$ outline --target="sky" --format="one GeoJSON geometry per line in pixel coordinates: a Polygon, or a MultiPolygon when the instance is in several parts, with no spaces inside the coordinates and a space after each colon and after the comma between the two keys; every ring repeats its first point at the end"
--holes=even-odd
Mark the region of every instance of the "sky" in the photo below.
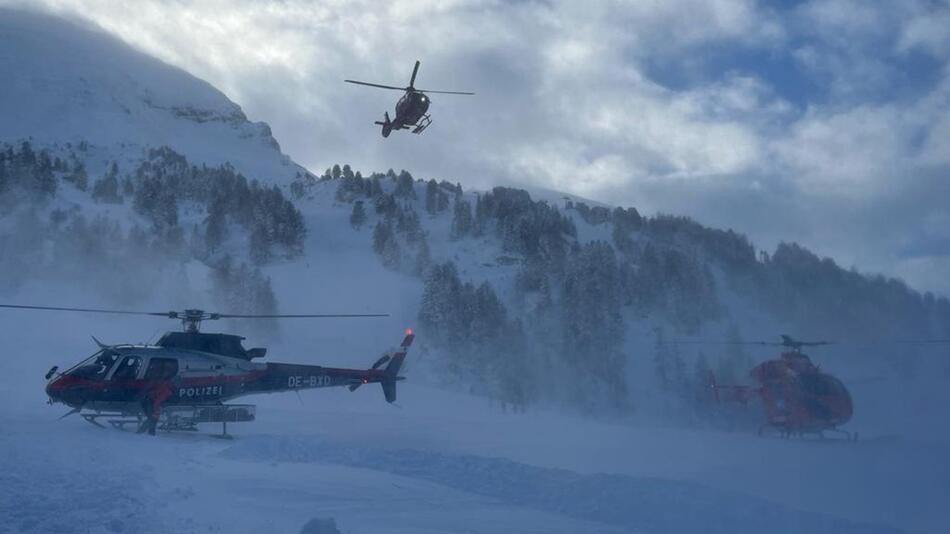
{"type": "Polygon", "coordinates": [[[317,174],[334,163],[349,163],[358,170],[406,169],[418,178],[448,179],[476,189],[507,185],[567,192],[612,205],[632,206],[647,215],[659,212],[687,215],[711,226],[732,228],[748,235],[758,247],[771,251],[779,241],[796,241],[846,267],[902,277],[916,288],[950,295],[950,1],[903,0],[899,2],[696,0],[631,1],[431,0],[355,1],[147,0],[120,3],[108,0],[0,0],[6,4],[29,5],[93,23],[144,51],[208,81],[242,106],[250,119],[269,122],[284,151],[317,174]],[[476,96],[433,95],[432,125],[421,137],[401,131],[384,140],[373,122],[392,109],[400,93],[345,84],[344,77],[391,85],[407,85],[414,60],[423,62],[415,86],[428,89],[474,91],[476,96]]]}

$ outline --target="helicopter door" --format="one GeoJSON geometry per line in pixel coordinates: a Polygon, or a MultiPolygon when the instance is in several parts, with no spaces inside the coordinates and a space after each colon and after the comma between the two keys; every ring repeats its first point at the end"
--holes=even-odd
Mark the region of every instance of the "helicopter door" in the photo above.
{"type": "Polygon", "coordinates": [[[152,358],[149,363],[148,367],[144,376],[145,380],[165,380],[170,379],[178,373],[178,360],[174,358],[152,358]]]}
{"type": "Polygon", "coordinates": [[[130,355],[123,358],[116,366],[112,373],[108,383],[102,393],[102,400],[109,402],[127,402],[131,400],[136,396],[137,390],[137,385],[136,381],[142,365],[142,358],[138,356],[130,355]]]}

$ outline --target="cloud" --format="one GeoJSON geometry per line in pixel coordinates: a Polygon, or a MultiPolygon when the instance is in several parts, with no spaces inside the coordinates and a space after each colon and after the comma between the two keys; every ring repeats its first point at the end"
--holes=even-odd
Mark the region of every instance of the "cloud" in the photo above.
{"type": "Polygon", "coordinates": [[[950,230],[930,227],[950,211],[946,197],[938,197],[950,167],[950,5],[944,1],[921,0],[873,4],[843,0],[817,0],[784,4],[749,0],[612,2],[465,0],[443,1],[398,0],[383,4],[362,0],[256,2],[251,0],[164,1],[42,0],[38,3],[61,15],[92,21],[137,47],[211,82],[240,104],[252,119],[269,121],[285,152],[317,172],[337,161],[367,170],[405,167],[419,177],[444,178],[481,188],[502,183],[557,189],[639,209],[690,214],[707,223],[733,227],[767,248],[782,240],[795,240],[842,261],[907,276],[916,287],[945,290],[941,247],[950,230]],[[418,87],[477,91],[477,97],[433,96],[433,126],[421,137],[400,133],[383,141],[372,122],[393,105],[399,93],[343,84],[344,77],[397,85],[406,83],[415,59],[422,59],[418,87]],[[901,255],[908,240],[916,242],[913,261],[901,255]]]}

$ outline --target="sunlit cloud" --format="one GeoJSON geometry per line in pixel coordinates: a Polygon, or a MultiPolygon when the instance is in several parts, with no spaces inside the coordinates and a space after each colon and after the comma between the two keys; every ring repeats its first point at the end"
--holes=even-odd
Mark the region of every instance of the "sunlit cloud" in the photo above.
{"type": "Polygon", "coordinates": [[[359,0],[257,2],[249,0],[166,1],[44,0],[28,2],[67,17],[89,21],[148,53],[210,82],[242,106],[251,119],[268,121],[286,153],[317,172],[338,161],[366,170],[404,168],[421,177],[447,178],[479,189],[509,183],[561,190],[605,202],[632,205],[647,213],[662,211],[695,215],[705,223],[735,227],[766,248],[781,240],[797,240],[825,255],[905,276],[922,289],[942,287],[941,261],[917,260],[910,269],[901,257],[900,236],[921,235],[924,243],[947,237],[922,233],[926,218],[950,211],[947,201],[920,193],[950,167],[950,23],[950,7],[946,2],[918,1],[872,4],[842,0],[820,0],[783,4],[748,0],[617,2],[463,0],[374,2],[359,0]],[[476,91],[476,97],[435,96],[432,108],[433,126],[421,137],[399,134],[383,141],[372,122],[391,109],[399,93],[342,84],[344,77],[397,85],[406,84],[415,59],[422,60],[418,87],[476,91]],[[884,217],[897,228],[884,230],[861,210],[884,217]],[[842,217],[853,216],[853,224],[840,224],[842,217]]]}

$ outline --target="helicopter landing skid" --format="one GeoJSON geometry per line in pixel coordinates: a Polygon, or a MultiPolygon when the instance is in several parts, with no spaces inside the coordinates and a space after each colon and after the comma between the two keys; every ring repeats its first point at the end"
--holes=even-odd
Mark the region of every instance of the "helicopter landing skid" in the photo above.
{"type": "MultiPolygon", "coordinates": [[[[198,423],[222,423],[222,433],[214,436],[230,439],[231,435],[227,431],[227,424],[237,422],[249,422],[255,420],[256,409],[254,405],[224,404],[220,405],[200,405],[166,406],[163,410],[156,429],[166,432],[198,432],[198,423]]],[[[103,420],[117,430],[128,431],[131,424],[133,429],[140,429],[145,418],[140,414],[134,414],[119,412],[97,412],[80,414],[84,420],[100,428],[108,428],[98,420],[103,420]]]]}
{"type": "Polygon", "coordinates": [[[97,421],[98,418],[105,417],[121,417],[121,414],[97,413],[99,412],[91,414],[81,414],[82,418],[91,424],[101,428],[108,428],[103,425],[97,421]]]}
{"type": "Polygon", "coordinates": [[[416,134],[420,134],[432,123],[431,119],[429,115],[423,115],[419,120],[412,131],[412,133],[416,134]]]}
{"type": "Polygon", "coordinates": [[[797,438],[803,441],[838,441],[857,442],[859,437],[857,432],[851,432],[837,428],[830,428],[822,430],[793,430],[783,427],[767,424],[761,426],[758,432],[759,436],[773,435],[785,439],[797,438]],[[827,435],[830,434],[835,437],[827,435]]]}

